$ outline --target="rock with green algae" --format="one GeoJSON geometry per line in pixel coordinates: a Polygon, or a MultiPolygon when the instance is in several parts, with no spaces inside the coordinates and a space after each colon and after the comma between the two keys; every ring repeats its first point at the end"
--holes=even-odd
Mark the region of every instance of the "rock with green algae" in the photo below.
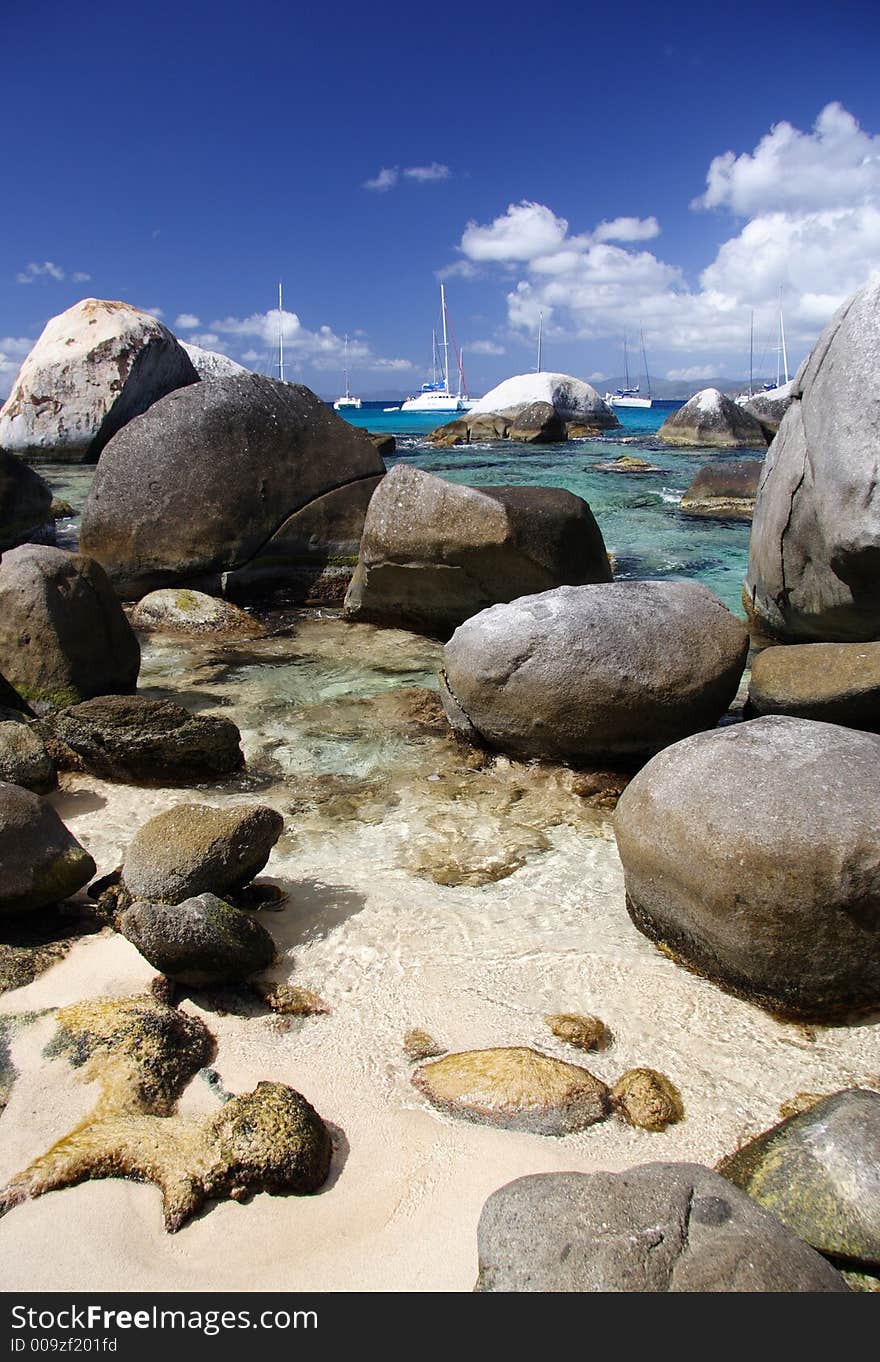
{"type": "Polygon", "coordinates": [[[217,1113],[199,1118],[184,1118],[173,1114],[177,1099],[189,1080],[213,1057],[213,1038],[200,1020],[175,1010],[153,992],[121,1000],[93,999],[58,1011],[58,1031],[46,1053],[65,1056],[101,1087],[98,1104],[89,1116],[0,1190],[0,1215],[26,1200],[91,1179],[120,1176],[155,1183],[162,1192],[166,1230],[174,1233],[210,1199],[242,1199],[259,1191],[305,1194],[317,1191],[328,1175],[332,1153],[331,1136],[320,1116],[301,1094],[281,1083],[260,1082],[253,1092],[230,1098],[217,1113]]]}
{"type": "Polygon", "coordinates": [[[545,1015],[544,1022],[556,1037],[578,1048],[585,1050],[595,1050],[601,1048],[608,1043],[609,1033],[604,1023],[597,1017],[581,1014],[562,1013],[545,1015]]]}
{"type": "Polygon", "coordinates": [[[35,794],[16,785],[0,782],[0,916],[22,914],[60,902],[77,892],[95,874],[95,864],[92,858],[67,829],[53,808],[35,794]]]}
{"type": "Polygon", "coordinates": [[[283,827],[283,817],[273,809],[262,805],[245,805],[223,808],[194,803],[177,805],[151,819],[139,829],[128,848],[123,865],[123,880],[132,897],[152,902],[179,903],[205,892],[221,897],[240,889],[263,869],[283,827]]]}
{"type": "Polygon", "coordinates": [[[198,986],[243,980],[269,966],[275,957],[275,944],[266,929],[253,917],[210,893],[204,893],[174,905],[137,900],[118,917],[117,928],[156,969],[177,983],[198,986]]]}
{"type": "Polygon", "coordinates": [[[250,981],[250,987],[259,999],[277,1015],[283,1017],[297,1017],[327,1014],[330,1010],[326,1002],[310,989],[301,986],[255,979],[250,981]]]}
{"type": "Polygon", "coordinates": [[[90,699],[43,718],[37,728],[59,770],[83,771],[110,781],[168,785],[189,784],[217,779],[239,770],[244,764],[238,727],[224,716],[193,714],[168,699],[154,699],[141,695],[108,695],[90,699]]]}
{"type": "Polygon", "coordinates": [[[869,1268],[880,1266],[880,1094],[864,1089],[847,1089],[832,1095],[766,1131],[718,1164],[718,1171],[777,1216],[801,1238],[829,1256],[869,1268]]]}
{"type": "Polygon", "coordinates": [[[650,1068],[641,1067],[626,1071],[612,1088],[611,1098],[615,1107],[631,1125],[659,1132],[684,1119],[684,1108],[680,1093],[673,1083],[664,1075],[650,1068]]]}
{"type": "Polygon", "coordinates": [[[244,610],[228,601],[189,588],[164,588],[149,593],[140,600],[131,615],[131,623],[137,629],[146,631],[190,635],[258,636],[263,632],[260,623],[244,610]]]}
{"type": "Polygon", "coordinates": [[[34,728],[26,723],[13,720],[3,721],[0,714],[0,780],[26,788],[37,794],[46,794],[57,785],[55,766],[44,745],[34,728]]]}
{"type": "Polygon", "coordinates": [[[429,1033],[420,1028],[412,1028],[405,1033],[403,1041],[404,1052],[411,1061],[418,1062],[444,1054],[444,1047],[438,1044],[429,1033]]]}
{"type": "Polygon", "coordinates": [[[604,1118],[608,1111],[607,1085],[583,1068],[550,1057],[527,1047],[501,1047],[450,1054],[421,1066],[412,1076],[412,1083],[440,1110],[467,1120],[540,1135],[562,1136],[579,1131],[604,1118]]]}

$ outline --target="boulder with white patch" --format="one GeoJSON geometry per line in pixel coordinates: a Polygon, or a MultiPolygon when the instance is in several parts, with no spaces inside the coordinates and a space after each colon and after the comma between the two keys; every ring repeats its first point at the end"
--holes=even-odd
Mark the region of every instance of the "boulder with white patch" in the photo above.
{"type": "Polygon", "coordinates": [[[48,459],[61,462],[95,462],[111,437],[132,419],[168,393],[199,381],[197,372],[176,338],[156,318],[125,302],[86,298],[50,320],[23,364],[9,397],[0,411],[0,446],[26,459],[48,459]]]}
{"type": "Polygon", "coordinates": [[[658,431],[658,438],[672,445],[703,447],[764,449],[767,443],[765,432],[758,418],[737,404],[714,387],[699,392],[679,409],[668,417],[658,431]]]}
{"type": "Polygon", "coordinates": [[[201,380],[205,381],[251,372],[245,367],[224,354],[182,341],[180,345],[187,355],[201,380]]]}

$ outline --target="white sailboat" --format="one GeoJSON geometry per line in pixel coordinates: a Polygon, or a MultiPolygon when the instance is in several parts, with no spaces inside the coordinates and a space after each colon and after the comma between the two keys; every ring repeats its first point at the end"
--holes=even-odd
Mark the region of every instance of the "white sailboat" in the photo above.
{"type": "Polygon", "coordinates": [[[625,383],[623,388],[616,389],[614,393],[606,392],[604,400],[613,406],[623,408],[652,408],[652,400],[643,333],[640,329],[640,346],[645,373],[647,396],[641,395],[640,385],[631,386],[628,363],[628,354],[627,339],[624,334],[623,344],[625,383]]]}
{"type": "Polygon", "coordinates": [[[344,395],[337,398],[333,404],[334,410],[353,409],[360,409],[362,405],[361,397],[352,396],[350,392],[348,362],[348,347],[349,339],[346,333],[344,340],[344,382],[345,390],[344,395]]]}
{"type": "Polygon", "coordinates": [[[445,286],[440,284],[441,296],[442,340],[439,358],[435,331],[433,338],[433,381],[422,384],[418,395],[406,398],[401,407],[402,412],[447,414],[469,410],[472,405],[464,390],[463,371],[460,354],[458,358],[458,370],[459,380],[457,393],[452,393],[449,384],[449,354],[448,321],[445,294],[445,286]]]}

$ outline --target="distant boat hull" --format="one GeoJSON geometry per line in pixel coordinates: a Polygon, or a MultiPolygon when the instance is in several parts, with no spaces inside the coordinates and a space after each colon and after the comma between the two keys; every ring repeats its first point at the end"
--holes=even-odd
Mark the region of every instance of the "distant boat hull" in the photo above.
{"type": "Polygon", "coordinates": [[[652,407],[652,398],[621,394],[612,394],[606,393],[605,398],[606,402],[615,407],[648,409],[652,407]]]}
{"type": "Polygon", "coordinates": [[[334,410],[355,409],[360,409],[362,405],[361,398],[348,396],[336,399],[333,404],[334,410]]]}
{"type": "Polygon", "coordinates": [[[404,412],[414,412],[445,414],[468,411],[472,404],[469,399],[442,392],[424,392],[416,396],[408,398],[402,403],[400,410],[404,412]]]}

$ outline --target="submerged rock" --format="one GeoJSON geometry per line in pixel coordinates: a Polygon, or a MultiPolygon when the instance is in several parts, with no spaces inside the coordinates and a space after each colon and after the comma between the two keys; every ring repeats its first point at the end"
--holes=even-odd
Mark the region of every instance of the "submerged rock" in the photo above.
{"type": "Polygon", "coordinates": [[[495,1191],[483,1206],[478,1229],[479,1274],[476,1289],[485,1292],[722,1292],[727,1291],[796,1292],[848,1290],[840,1274],[773,1216],[713,1171],[695,1164],[654,1163],[617,1173],[546,1173],[519,1178],[495,1191]]]}
{"type": "Polygon", "coordinates": [[[877,479],[877,449],[880,436],[880,409],[876,403],[878,354],[880,350],[880,279],[872,279],[838,310],[794,380],[791,405],[769,450],[756,502],[744,599],[766,632],[786,642],[865,641],[880,638],[880,498],[877,479]]]}
{"type": "Polygon", "coordinates": [[[26,541],[51,519],[52,492],[45,480],[36,472],[0,447],[0,553],[26,541]]]}
{"type": "Polygon", "coordinates": [[[220,808],[199,804],[180,804],[152,818],[139,829],[128,848],[123,865],[123,880],[133,899],[175,904],[204,893],[222,896],[243,887],[263,869],[284,825],[281,815],[268,806],[254,805],[220,808]]]}
{"type": "Polygon", "coordinates": [[[141,599],[131,614],[131,622],[134,628],[146,631],[196,636],[259,636],[263,631],[260,623],[245,611],[230,602],[190,589],[172,588],[154,591],[141,599]]]}
{"type": "Polygon", "coordinates": [[[871,731],[880,730],[880,643],[849,644],[820,643],[769,647],[753,659],[749,687],[748,710],[752,715],[782,714],[871,731]]]}
{"type": "Polygon", "coordinates": [[[684,1119],[684,1108],[679,1091],[666,1076],[650,1068],[636,1068],[625,1072],[612,1088],[611,1097],[615,1108],[634,1126],[654,1131],[663,1131],[668,1126],[684,1119]]]}
{"type": "Polygon", "coordinates": [[[23,364],[9,397],[0,411],[0,446],[20,456],[70,462],[95,462],[111,437],[133,418],[172,391],[198,382],[198,375],[186,353],[169,330],[150,315],[124,302],[87,298],[50,320],[23,364]]]}
{"type": "Polygon", "coordinates": [[[584,1069],[547,1056],[526,1047],[504,1047],[451,1054],[423,1065],[413,1074],[412,1083],[440,1110],[467,1120],[540,1135],[561,1136],[577,1132],[604,1118],[608,1110],[608,1090],[603,1082],[584,1069]]]}
{"type": "Polygon", "coordinates": [[[880,1267],[880,1093],[851,1088],[822,1099],[806,1111],[781,1122],[721,1161],[717,1170],[782,1220],[795,1234],[825,1254],[869,1267],[880,1267]]]}
{"type": "Polygon", "coordinates": [[[244,764],[238,727],[223,716],[193,715],[170,700],[154,700],[142,695],[124,696],[111,695],[97,697],[42,719],[37,729],[59,768],[85,771],[105,779],[124,782],[172,784],[188,784],[217,779],[240,769],[244,764]]]}
{"type": "Polygon", "coordinates": [[[156,587],[178,584],[239,568],[253,559],[293,514],[339,486],[382,475],[385,466],[368,436],[345,422],[307,388],[249,373],[195,385],[168,396],[117,434],[104,451],[83,512],[81,545],[104,565],[121,594],[138,597],[156,587]]]}
{"type": "Polygon", "coordinates": [[[140,666],[140,647],[103,569],[93,559],[52,547],[28,544],[4,553],[0,565],[0,668],[22,696],[51,709],[59,709],[96,695],[134,690],[140,666]]]}
{"type": "Polygon", "coordinates": [[[609,1042],[609,1033],[604,1023],[597,1017],[566,1013],[546,1015],[544,1021],[555,1036],[578,1048],[585,1050],[596,1050],[604,1047],[609,1042]]]}
{"type": "Polygon", "coordinates": [[[880,801],[877,782],[880,737],[832,725],[774,716],[695,735],[659,753],[636,775],[622,795],[613,818],[625,879],[628,909],[637,927],[666,950],[722,987],[774,1011],[812,1019],[830,1018],[880,1004],[880,801]]]}
{"type": "Polygon", "coordinates": [[[768,444],[763,427],[757,418],[715,388],[709,388],[698,393],[665,420],[657,433],[658,438],[669,444],[685,446],[762,449],[768,444]]]}
{"type": "Polygon", "coordinates": [[[405,465],[399,465],[380,483],[367,512],[357,569],[344,601],[346,618],[446,634],[465,619],[492,604],[559,585],[611,580],[611,572],[602,536],[586,502],[562,489],[501,487],[473,488],[453,484],[405,465]]]}
{"type": "Polygon", "coordinates": [[[616,582],[611,584],[561,588],[492,607],[461,624],[446,647],[440,694],[453,729],[463,737],[528,758],[578,762],[641,757],[702,728],[715,724],[733,699],[746,659],[749,638],[744,627],[707,588],[692,582],[616,582]]]}
{"type": "Polygon", "coordinates": [[[94,876],[96,867],[93,859],[67,829],[53,808],[34,793],[15,785],[0,782],[0,916],[22,914],[60,902],[74,894],[94,876]]]}
{"type": "Polygon", "coordinates": [[[707,464],[695,475],[678,506],[682,514],[697,517],[751,521],[763,462],[756,460],[720,461],[707,464]]]}
{"type": "Polygon", "coordinates": [[[136,901],[118,918],[118,929],[158,971],[180,984],[198,986],[240,981],[269,966],[276,955],[272,937],[256,919],[210,893],[203,893],[174,905],[136,901]]]}
{"type": "Polygon", "coordinates": [[[48,793],[57,783],[55,767],[43,743],[34,728],[26,723],[9,720],[5,721],[0,716],[0,781],[23,787],[38,794],[48,793]]]}

